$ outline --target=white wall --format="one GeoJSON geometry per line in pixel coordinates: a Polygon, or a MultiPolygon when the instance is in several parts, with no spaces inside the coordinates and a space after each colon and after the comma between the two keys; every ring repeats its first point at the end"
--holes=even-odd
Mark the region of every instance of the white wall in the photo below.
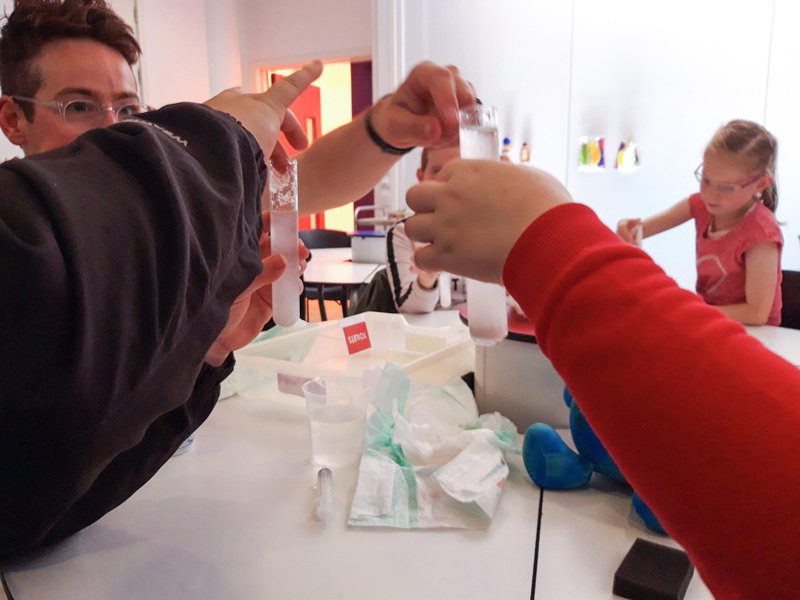
{"type": "MultiPolygon", "coordinates": [[[[552,2],[545,0],[462,0],[457,4],[435,0],[375,0],[376,26],[383,34],[375,40],[376,67],[393,75],[378,79],[378,93],[387,93],[418,60],[457,64],[485,102],[497,105],[501,113],[501,136],[510,136],[515,146],[526,140],[532,147],[532,164],[552,172],[564,182],[576,199],[592,206],[610,227],[625,216],[646,216],[663,209],[698,189],[692,175],[714,130],[731,118],[746,118],[765,123],[780,140],[778,217],[786,222],[784,268],[800,269],[800,175],[790,167],[800,159],[800,118],[793,109],[800,100],[800,70],[795,66],[800,44],[794,32],[800,10],[791,0],[758,1],[754,0],[675,0],[657,5],[631,0],[552,2]],[[643,168],[625,176],[610,168],[605,173],[589,174],[577,172],[578,138],[586,134],[606,135],[606,164],[612,168],[618,142],[631,136],[639,145],[643,168]]],[[[645,248],[684,288],[695,286],[693,226],[689,224],[645,241],[645,248]]],[[[413,184],[417,155],[409,155],[397,170],[391,203],[402,204],[405,189],[413,184]]]]}
{"type": "MultiPolygon", "coordinates": [[[[610,3],[575,0],[574,7],[570,119],[567,135],[569,146],[566,183],[574,198],[591,206],[606,224],[613,227],[620,218],[651,215],[664,209],[699,189],[692,172],[702,160],[703,149],[717,128],[732,118],[745,118],[764,123],[764,104],[770,44],[771,2],[756,3],[751,0],[677,0],[654,7],[636,0],[616,0],[610,3]],[[579,173],[576,168],[581,134],[605,134],[607,171],[599,174],[579,173]],[[611,169],[620,140],[630,136],[640,145],[643,169],[625,176],[611,169]]],[[[696,277],[693,221],[645,241],[644,248],[682,286],[693,289],[696,277]]]]}
{"type": "MultiPolygon", "coordinates": [[[[501,136],[510,136],[517,145],[524,137],[529,142],[548,139],[548,150],[538,153],[538,165],[554,173],[564,173],[567,139],[564,133],[568,127],[571,11],[569,3],[546,0],[461,0],[453,11],[454,3],[423,0],[376,0],[376,26],[394,22],[399,33],[393,50],[400,55],[399,59],[386,49],[386,40],[392,39],[388,31],[375,38],[374,71],[395,71],[394,78],[376,78],[376,97],[392,91],[415,65],[424,60],[457,65],[485,104],[495,105],[499,108],[501,136]]],[[[405,191],[416,182],[415,172],[419,164],[419,152],[413,152],[403,159],[397,168],[397,187],[382,194],[381,201],[395,207],[404,204],[405,191]]]]}
{"type": "Polygon", "coordinates": [[[255,67],[268,65],[277,66],[293,65],[315,58],[326,60],[355,58],[369,56],[371,52],[372,34],[372,15],[371,0],[298,0],[279,2],[264,0],[238,0],[240,38],[242,54],[242,65],[246,73],[244,85],[247,90],[255,89],[252,74],[255,67]]]}
{"type": "MultiPolygon", "coordinates": [[[[16,146],[9,142],[5,136],[0,133],[0,162],[17,157],[22,157],[23,155],[22,151],[16,146]]],[[[0,9],[3,15],[11,12],[13,8],[13,0],[0,0],[0,9]]],[[[0,23],[5,23],[5,19],[3,19],[0,23]]]]}
{"type": "Polygon", "coordinates": [[[780,221],[787,223],[783,228],[785,242],[783,256],[783,266],[793,270],[800,269],[800,184],[800,137],[800,67],[796,59],[800,54],[800,39],[797,35],[797,25],[800,21],[800,6],[793,0],[776,0],[767,99],[766,126],[778,136],[779,144],[778,167],[779,204],[776,213],[780,221]]]}
{"type": "Polygon", "coordinates": [[[240,43],[237,4],[235,0],[205,0],[206,24],[208,51],[208,71],[210,91],[210,95],[214,95],[225,89],[242,86],[241,48],[240,43]]]}
{"type": "Polygon", "coordinates": [[[143,101],[156,107],[180,101],[204,101],[210,96],[207,28],[205,0],[136,0],[138,8],[139,40],[143,50],[142,65],[143,101]]]}
{"type": "Polygon", "coordinates": [[[156,0],[109,0],[115,11],[133,27],[143,51],[141,68],[142,90],[145,101],[156,106],[183,100],[202,101],[224,89],[241,85],[242,76],[236,0],[171,0],[167,3],[156,0]],[[138,23],[133,17],[138,14],[138,23]]]}

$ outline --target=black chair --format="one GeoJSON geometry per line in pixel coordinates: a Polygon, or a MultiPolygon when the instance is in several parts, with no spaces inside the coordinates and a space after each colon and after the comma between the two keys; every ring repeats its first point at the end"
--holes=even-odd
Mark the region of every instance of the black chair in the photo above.
{"type": "Polygon", "coordinates": [[[781,287],[782,301],[781,326],[796,329],[800,329],[800,271],[793,271],[783,270],[781,287]]]}
{"type": "MultiPolygon", "coordinates": [[[[320,316],[322,320],[327,320],[327,316],[324,301],[329,300],[335,301],[341,304],[344,317],[348,314],[347,308],[349,291],[346,286],[337,285],[309,284],[304,281],[304,290],[301,302],[305,303],[304,309],[307,315],[308,300],[317,300],[319,304],[320,316]]],[[[327,229],[308,229],[299,232],[299,237],[311,252],[311,260],[313,260],[313,249],[318,248],[329,248],[350,247],[351,243],[349,234],[343,231],[327,229]]]]}

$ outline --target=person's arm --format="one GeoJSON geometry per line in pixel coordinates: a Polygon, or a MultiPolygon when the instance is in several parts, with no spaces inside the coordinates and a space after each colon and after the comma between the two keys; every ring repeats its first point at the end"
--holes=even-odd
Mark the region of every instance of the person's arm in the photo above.
{"type": "Polygon", "coordinates": [[[441,292],[436,284],[439,275],[417,270],[413,263],[414,245],[405,232],[405,223],[401,222],[391,228],[387,235],[387,273],[395,305],[400,313],[424,313],[431,312],[435,309],[441,292]],[[420,285],[420,276],[424,281],[420,285]]]}
{"type": "MultiPolygon", "coordinates": [[[[370,110],[371,123],[374,131],[386,144],[399,149],[434,145],[451,141],[458,136],[458,108],[475,102],[471,88],[460,76],[454,67],[445,68],[426,61],[414,68],[401,86],[393,93],[381,99],[370,110]]],[[[368,136],[364,113],[351,122],[323,136],[298,156],[298,186],[301,191],[300,212],[305,215],[318,212],[353,201],[372,189],[401,156],[383,150],[368,136]]]]}
{"type": "Polygon", "coordinates": [[[107,128],[93,130],[63,149],[0,164],[0,332],[0,457],[0,557],[8,557],[63,538],[98,519],[141,487],[210,413],[219,395],[219,383],[233,370],[231,351],[271,308],[252,300],[269,300],[269,282],[262,271],[269,248],[262,245],[260,199],[266,175],[262,149],[270,154],[279,130],[287,127],[284,117],[287,106],[320,69],[312,64],[287,82],[259,95],[223,94],[215,105],[234,117],[200,105],[174,105],[107,128]],[[222,340],[231,345],[212,365],[204,363],[214,342],[222,340]],[[254,309],[230,310],[234,304],[243,300],[254,309]],[[236,119],[256,131],[252,136],[236,119]]]}
{"type": "Polygon", "coordinates": [[[682,224],[691,218],[689,199],[685,198],[668,209],[645,219],[625,219],[619,222],[617,226],[617,232],[620,237],[628,243],[635,243],[635,235],[634,230],[637,225],[642,225],[642,239],[661,233],[682,224]]]}
{"type": "Polygon", "coordinates": [[[800,580],[796,566],[800,528],[794,515],[800,496],[800,485],[787,481],[800,439],[800,370],[768,351],[738,325],[689,292],[679,290],[650,259],[627,247],[621,247],[588,211],[573,206],[556,208],[533,224],[510,254],[505,273],[507,286],[535,323],[539,345],[564,379],[591,424],[631,484],[657,515],[667,531],[684,546],[715,597],[793,598],[800,580]]]}
{"type": "Polygon", "coordinates": [[[772,242],[764,242],[751,247],[745,254],[745,293],[746,299],[744,303],[716,306],[731,318],[745,324],[752,325],[762,325],[767,323],[774,303],[780,252],[777,244],[772,242]]]}
{"type": "MultiPolygon", "coordinates": [[[[255,140],[231,117],[198,105],[174,105],[110,128],[91,131],[63,149],[0,165],[0,314],[0,413],[0,556],[7,556],[49,542],[91,523],[128,496],[153,474],[142,465],[158,467],[211,409],[200,410],[187,419],[160,419],[187,403],[196,384],[206,352],[225,325],[231,304],[261,270],[259,196],[266,176],[261,152],[255,140]],[[141,450],[150,461],[133,461],[141,450]]],[[[212,389],[230,368],[206,373],[212,389]]]]}
{"type": "Polygon", "coordinates": [[[800,485],[793,476],[800,439],[800,370],[764,348],[738,324],[694,294],[679,288],[645,253],[620,241],[587,207],[569,203],[569,194],[552,177],[532,171],[520,173],[512,166],[483,161],[453,161],[442,170],[441,181],[421,184],[408,192],[407,205],[418,213],[406,223],[410,238],[432,244],[416,252],[419,264],[490,281],[502,281],[536,326],[537,341],[572,392],[588,420],[624,474],[673,538],[681,543],[716,598],[794,598],[800,586],[797,507],[800,503],[800,485]]]}

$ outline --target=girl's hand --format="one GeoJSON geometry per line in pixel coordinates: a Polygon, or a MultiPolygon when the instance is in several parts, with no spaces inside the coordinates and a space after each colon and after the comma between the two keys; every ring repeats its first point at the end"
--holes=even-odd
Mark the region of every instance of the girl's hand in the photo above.
{"type": "Polygon", "coordinates": [[[635,245],[639,245],[640,241],[637,235],[637,227],[642,226],[642,220],[639,218],[635,218],[631,219],[625,219],[618,222],[617,227],[617,234],[627,243],[635,245]]]}

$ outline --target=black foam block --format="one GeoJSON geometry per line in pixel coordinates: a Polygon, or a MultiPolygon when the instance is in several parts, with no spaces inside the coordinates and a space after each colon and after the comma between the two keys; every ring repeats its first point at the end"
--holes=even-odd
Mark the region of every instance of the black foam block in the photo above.
{"type": "Polygon", "coordinates": [[[637,538],[621,563],[615,574],[613,594],[632,600],[683,600],[694,571],[694,568],[683,551],[637,538]]]}

